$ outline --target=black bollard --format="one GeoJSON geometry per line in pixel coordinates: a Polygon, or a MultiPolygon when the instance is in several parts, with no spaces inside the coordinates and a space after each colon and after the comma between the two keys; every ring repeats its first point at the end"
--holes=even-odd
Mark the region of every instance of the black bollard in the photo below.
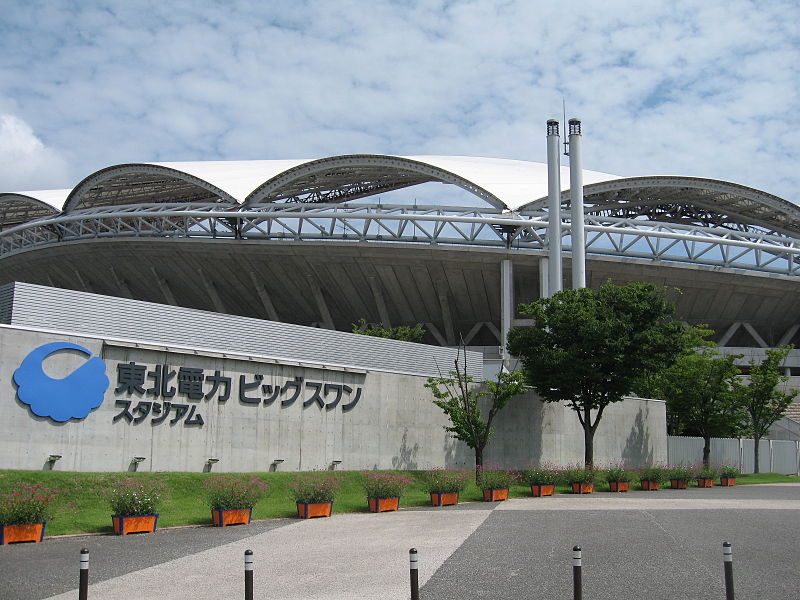
{"type": "Polygon", "coordinates": [[[582,600],[582,551],[580,546],[573,546],[573,600],[582,600]]]}
{"type": "Polygon", "coordinates": [[[724,575],[726,592],[726,600],[734,600],[733,564],[732,555],[732,548],[730,542],[723,542],[724,575]]]}
{"type": "Polygon", "coordinates": [[[253,600],[254,596],[253,581],[253,550],[247,549],[244,554],[245,591],[245,600],[253,600]]]}
{"type": "Polygon", "coordinates": [[[419,600],[419,591],[418,568],[418,556],[416,548],[412,548],[409,552],[410,568],[410,576],[411,600],[419,600]]]}
{"type": "Polygon", "coordinates": [[[89,551],[87,548],[83,548],[80,552],[79,590],[79,600],[88,600],[88,586],[89,564],[89,551]]]}

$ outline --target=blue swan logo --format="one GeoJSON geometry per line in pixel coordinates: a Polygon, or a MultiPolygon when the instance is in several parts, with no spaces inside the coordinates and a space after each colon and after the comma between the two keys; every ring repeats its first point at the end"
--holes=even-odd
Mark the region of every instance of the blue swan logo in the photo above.
{"type": "Polygon", "coordinates": [[[90,351],[81,346],[66,342],[55,342],[40,346],[29,353],[13,374],[13,379],[18,387],[17,396],[22,403],[26,404],[35,415],[49,418],[57,422],[65,422],[71,419],[83,419],[94,409],[100,406],[104,399],[104,394],[109,385],[103,360],[92,355],[90,351]],[[45,374],[42,365],[46,358],[57,351],[70,349],[78,351],[88,356],[89,360],[63,379],[54,379],[45,374]]]}

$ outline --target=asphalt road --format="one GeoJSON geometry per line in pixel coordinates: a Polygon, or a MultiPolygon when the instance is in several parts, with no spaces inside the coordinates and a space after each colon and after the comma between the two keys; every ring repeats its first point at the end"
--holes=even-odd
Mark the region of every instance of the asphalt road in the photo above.
{"type": "Polygon", "coordinates": [[[0,547],[0,599],[77,598],[78,554],[82,546],[91,549],[90,599],[243,598],[243,549],[253,548],[256,559],[256,598],[309,599],[319,600],[408,598],[408,548],[419,548],[422,599],[507,598],[571,598],[571,546],[581,545],[584,556],[584,594],[587,599],[661,598],[723,599],[722,541],[732,542],[737,598],[767,600],[800,599],[800,556],[795,545],[800,536],[800,484],[718,488],[516,499],[505,502],[464,504],[456,507],[406,509],[396,513],[334,515],[333,519],[261,521],[245,526],[222,528],[178,528],[145,535],[49,538],[43,543],[0,547]]]}

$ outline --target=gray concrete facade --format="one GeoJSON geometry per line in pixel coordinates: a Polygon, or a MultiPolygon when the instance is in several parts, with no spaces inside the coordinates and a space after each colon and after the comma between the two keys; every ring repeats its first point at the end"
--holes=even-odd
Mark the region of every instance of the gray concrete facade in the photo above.
{"type": "MultiPolygon", "coordinates": [[[[339,353],[347,368],[302,361],[302,355],[289,358],[236,353],[230,350],[192,347],[192,339],[177,345],[174,333],[151,329],[145,342],[135,340],[136,331],[126,337],[98,334],[103,322],[99,317],[94,320],[95,334],[79,332],[75,306],[58,309],[53,303],[47,322],[55,328],[63,312],[70,327],[47,329],[18,325],[0,325],[0,468],[105,471],[143,470],[152,471],[247,471],[327,469],[339,460],[342,469],[421,469],[437,466],[472,467],[473,452],[443,429],[449,423],[424,386],[436,361],[446,370],[458,351],[263,321],[256,327],[267,343],[272,325],[291,337],[293,327],[299,336],[318,336],[320,347],[330,343],[329,336],[359,344],[359,354],[339,353]],[[57,341],[75,344],[102,360],[108,380],[100,406],[81,417],[58,421],[22,401],[29,384],[14,375],[32,351],[57,341]],[[407,371],[425,363],[416,373],[399,373],[382,366],[380,355],[388,349],[402,356],[407,371]],[[52,454],[62,456],[55,462],[47,460],[52,454]]],[[[564,405],[543,405],[532,393],[514,400],[499,416],[486,459],[495,464],[518,468],[535,462],[572,463],[583,459],[583,436],[575,414],[564,405]]],[[[595,438],[597,461],[639,463],[666,460],[665,411],[662,402],[631,399],[608,408],[595,438]]],[[[57,388],[87,364],[86,354],[63,348],[39,362],[53,386],[46,402],[52,405],[67,401],[57,388]]],[[[119,301],[132,316],[146,303],[100,297],[105,304],[82,293],[81,302],[113,315],[119,301]]],[[[166,307],[186,314],[172,316],[201,324],[213,322],[213,313],[166,307]]],[[[482,353],[469,352],[466,359],[482,372],[482,353]]],[[[222,325],[236,317],[220,315],[222,325]]]]}

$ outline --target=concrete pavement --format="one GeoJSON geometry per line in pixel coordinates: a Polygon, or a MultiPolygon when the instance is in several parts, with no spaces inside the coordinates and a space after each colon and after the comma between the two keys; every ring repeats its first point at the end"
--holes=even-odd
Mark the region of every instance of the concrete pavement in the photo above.
{"type": "Polygon", "coordinates": [[[330,519],[301,520],[283,519],[221,529],[185,528],[123,538],[108,536],[51,539],[43,543],[0,548],[0,566],[7,585],[1,599],[76,599],[78,552],[84,545],[92,551],[90,599],[191,599],[243,597],[243,552],[249,548],[255,552],[256,598],[333,600],[408,598],[408,548],[419,548],[422,599],[571,597],[570,549],[576,543],[584,548],[586,598],[722,598],[722,540],[733,542],[737,597],[763,600],[800,598],[800,559],[794,545],[800,534],[800,485],[779,485],[641,492],[515,499],[507,502],[465,504],[457,507],[405,509],[397,513],[335,515],[330,519]],[[38,588],[23,583],[30,576],[42,583],[38,588]]]}

